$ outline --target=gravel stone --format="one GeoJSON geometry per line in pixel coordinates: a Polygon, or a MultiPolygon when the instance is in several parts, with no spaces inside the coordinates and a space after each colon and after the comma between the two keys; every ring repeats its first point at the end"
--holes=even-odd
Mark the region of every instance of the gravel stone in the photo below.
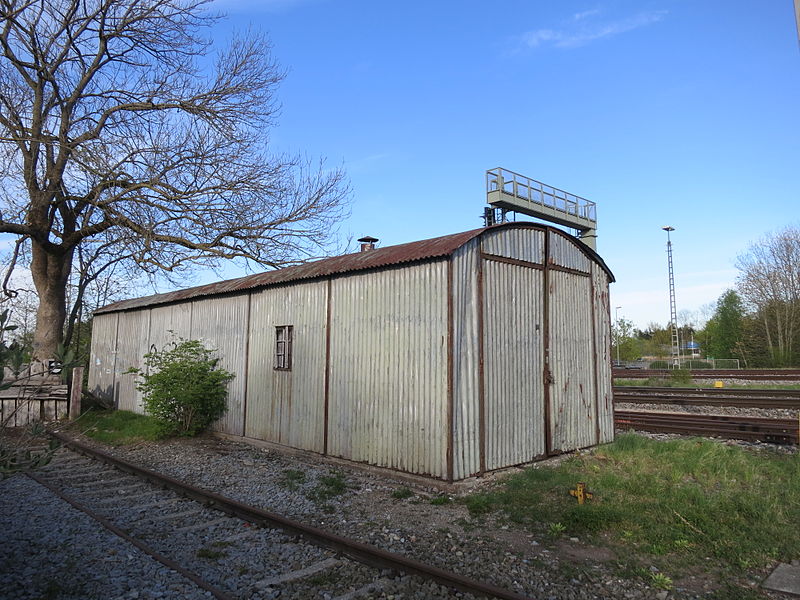
{"type": "MultiPolygon", "coordinates": [[[[343,467],[311,455],[295,455],[210,436],[110,448],[85,440],[81,440],[124,459],[209,490],[313,526],[535,598],[559,600],[658,598],[660,592],[639,578],[619,578],[613,552],[593,547],[583,540],[564,538],[554,541],[550,537],[516,529],[494,514],[475,520],[458,501],[435,506],[429,502],[443,493],[437,485],[415,484],[384,474],[343,467]],[[408,487],[413,495],[400,499],[392,497],[392,492],[408,487]],[[343,483],[343,489],[331,490],[331,479],[343,483]]],[[[39,526],[49,532],[42,537],[49,550],[34,550],[34,561],[19,558],[30,540],[17,537],[14,543],[0,547],[0,564],[7,564],[6,552],[16,557],[13,568],[0,567],[0,588],[16,591],[10,597],[41,598],[42,590],[24,596],[15,594],[24,588],[26,565],[37,564],[32,570],[42,580],[39,560],[59,583],[77,591],[59,598],[125,598],[135,591],[142,600],[154,598],[209,598],[157,563],[147,569],[138,565],[152,561],[102,529],[94,533],[73,532],[51,526],[81,519],[58,516],[36,523],[31,539],[39,539],[39,526]],[[56,550],[66,547],[79,556],[71,560],[82,566],[69,577],[60,577],[67,557],[56,550]],[[106,585],[98,595],[87,594],[93,585],[106,585]],[[110,560],[106,557],[112,548],[119,548],[110,560]],[[94,568],[93,560],[102,563],[103,569],[94,568]]],[[[332,598],[336,599],[363,598],[473,598],[428,581],[347,561],[321,573],[313,593],[305,581],[241,588],[230,564],[251,559],[252,550],[239,550],[235,543],[224,548],[231,556],[218,564],[193,557],[189,549],[225,534],[229,540],[256,538],[263,548],[276,547],[286,568],[303,565],[335,555],[328,551],[306,546],[276,530],[218,525],[211,531],[187,531],[179,537],[157,539],[158,524],[153,522],[153,544],[191,563],[208,581],[232,584],[241,598],[332,598]]],[[[55,498],[29,479],[17,476],[0,484],[4,502],[12,506],[33,505],[26,496],[54,503],[55,498]],[[24,487],[9,497],[6,488],[24,487]]],[[[714,590],[675,587],[668,597],[679,599],[707,598],[714,590]]],[[[34,514],[56,514],[48,503],[20,521],[36,521],[34,514]]],[[[274,568],[263,563],[260,581],[272,576],[274,568]]],[[[495,477],[486,477],[477,487],[496,485],[495,477]]],[[[446,491],[453,499],[464,493],[464,488],[446,491]]],[[[166,506],[153,512],[180,512],[175,506],[166,506]]],[[[656,438],[680,437],[669,434],[646,434],[656,438]]],[[[141,494],[142,490],[130,489],[126,494],[141,494]]],[[[563,456],[545,462],[558,462],[563,456]]]]}

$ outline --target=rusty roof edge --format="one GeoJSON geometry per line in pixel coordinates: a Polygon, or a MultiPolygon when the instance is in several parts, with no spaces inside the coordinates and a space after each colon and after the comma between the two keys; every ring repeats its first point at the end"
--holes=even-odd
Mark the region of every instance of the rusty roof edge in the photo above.
{"type": "Polygon", "coordinates": [[[302,281],[310,281],[351,273],[416,263],[452,255],[458,248],[487,231],[505,228],[530,228],[555,231],[578,243],[583,252],[602,267],[614,282],[614,276],[599,255],[579,240],[559,229],[539,223],[525,221],[504,223],[439,237],[380,248],[366,252],[359,252],[331,257],[297,265],[189,288],[115,302],[94,311],[95,315],[132,310],[190,300],[199,298],[237,293],[276,285],[302,281]]]}

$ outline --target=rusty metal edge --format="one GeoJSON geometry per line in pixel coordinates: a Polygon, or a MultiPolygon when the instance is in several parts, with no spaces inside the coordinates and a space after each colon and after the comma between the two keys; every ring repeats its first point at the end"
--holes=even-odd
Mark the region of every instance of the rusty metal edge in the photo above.
{"type": "Polygon", "coordinates": [[[480,256],[482,259],[529,268],[540,270],[544,270],[544,264],[536,263],[524,260],[505,257],[481,251],[480,256]]]}
{"type": "Polygon", "coordinates": [[[82,505],[63,493],[57,488],[33,473],[27,472],[27,476],[53,493],[76,509],[86,514],[114,534],[125,540],[168,568],[178,573],[202,589],[206,590],[219,600],[236,600],[234,597],[212,586],[197,575],[181,566],[137,539],[131,536],[100,515],[82,505]]]}
{"type": "Polygon", "coordinates": [[[249,391],[249,384],[250,380],[249,375],[250,341],[252,337],[250,330],[252,303],[252,292],[248,294],[245,329],[246,335],[245,345],[244,372],[244,377],[245,381],[243,393],[242,426],[242,436],[246,436],[247,426],[247,414],[249,391]]]}
{"type": "Polygon", "coordinates": [[[478,337],[477,341],[478,347],[478,430],[479,474],[483,475],[486,471],[486,415],[485,398],[486,394],[485,387],[485,354],[484,293],[484,261],[482,250],[483,238],[479,238],[477,249],[478,253],[477,260],[476,289],[477,299],[477,321],[478,337]]]}
{"type": "Polygon", "coordinates": [[[447,263],[447,389],[447,433],[446,461],[447,475],[447,481],[452,484],[454,477],[454,359],[454,335],[453,260],[451,256],[447,263]]]}
{"type": "Polygon", "coordinates": [[[594,277],[590,277],[590,293],[591,314],[592,336],[592,354],[595,358],[592,372],[594,385],[594,413],[595,435],[596,444],[600,444],[599,402],[600,404],[599,378],[599,370],[600,366],[597,357],[597,321],[599,316],[597,310],[595,296],[596,291],[594,277]]]}
{"type": "Polygon", "coordinates": [[[324,393],[323,438],[323,455],[328,456],[329,428],[329,409],[330,387],[330,370],[331,348],[331,330],[332,308],[332,279],[328,277],[326,288],[326,313],[325,356],[324,387],[323,395],[324,393]]]}
{"type": "Polygon", "coordinates": [[[481,582],[422,563],[413,559],[331,533],[228,498],[125,461],[100,450],[91,448],[59,432],[49,433],[68,447],[80,453],[93,457],[114,467],[175,491],[218,510],[254,523],[265,523],[304,538],[312,543],[338,551],[359,562],[372,566],[394,569],[422,577],[461,591],[506,600],[531,600],[529,597],[489,584],[481,582]]]}
{"type": "Polygon", "coordinates": [[[550,272],[551,266],[550,261],[550,233],[546,230],[544,242],[544,263],[542,291],[543,295],[543,330],[542,334],[543,346],[543,376],[544,426],[543,431],[545,439],[545,456],[554,456],[551,426],[551,388],[552,378],[550,366],[550,272]]]}

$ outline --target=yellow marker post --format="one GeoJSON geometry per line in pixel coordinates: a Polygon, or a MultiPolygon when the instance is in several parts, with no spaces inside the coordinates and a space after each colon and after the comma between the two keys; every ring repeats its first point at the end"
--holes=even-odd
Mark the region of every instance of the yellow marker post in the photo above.
{"type": "Polygon", "coordinates": [[[583,505],[585,501],[593,498],[593,493],[586,491],[586,487],[584,482],[578,482],[575,490],[569,490],[570,495],[576,497],[579,505],[583,505]]]}
{"type": "Polygon", "coordinates": [[[714,388],[723,388],[724,386],[724,385],[723,381],[718,380],[714,382],[714,388]]]}

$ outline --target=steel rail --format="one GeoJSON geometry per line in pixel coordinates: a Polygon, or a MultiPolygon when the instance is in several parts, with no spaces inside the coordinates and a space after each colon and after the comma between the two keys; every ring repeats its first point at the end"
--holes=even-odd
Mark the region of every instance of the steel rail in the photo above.
{"type": "Polygon", "coordinates": [[[335,550],[369,566],[392,569],[422,577],[461,591],[481,596],[493,597],[505,600],[532,600],[526,596],[429,565],[410,558],[334,534],[237,501],[128,462],[97,449],[91,448],[59,432],[49,433],[70,449],[115,467],[120,470],[137,476],[159,486],[170,489],[207,506],[249,522],[278,528],[303,538],[317,545],[335,550]]]}
{"type": "Polygon", "coordinates": [[[753,441],[761,441],[782,444],[800,444],[800,422],[796,419],[774,419],[721,415],[703,415],[687,413],[666,413],[643,411],[615,411],[615,426],[619,428],[631,428],[654,432],[693,434],[704,436],[716,436],[753,441]]]}
{"type": "Polygon", "coordinates": [[[757,390],[702,388],[663,388],[628,386],[616,386],[612,389],[615,403],[685,405],[741,407],[759,408],[800,409],[800,390],[757,390]]]}
{"type": "Polygon", "coordinates": [[[234,597],[216,588],[204,580],[197,574],[183,567],[146,544],[130,535],[105,518],[63,493],[55,486],[33,473],[29,472],[26,475],[78,510],[89,516],[111,532],[133,545],[143,552],[170,569],[178,573],[212,595],[216,600],[235,600],[234,597]]]}

